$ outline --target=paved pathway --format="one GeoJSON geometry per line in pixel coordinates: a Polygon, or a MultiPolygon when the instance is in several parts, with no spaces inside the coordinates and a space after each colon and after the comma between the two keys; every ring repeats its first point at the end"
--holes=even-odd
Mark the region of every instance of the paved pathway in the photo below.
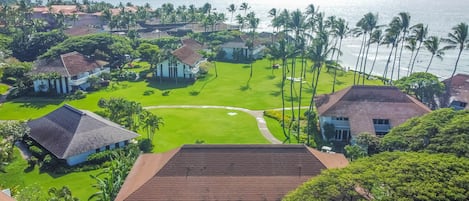
{"type": "Polygon", "coordinates": [[[27,145],[20,141],[18,141],[14,144],[18,147],[23,158],[24,159],[29,159],[32,155],[27,146],[27,145]]]}
{"type": "Polygon", "coordinates": [[[268,129],[263,115],[263,111],[257,110],[251,110],[244,108],[225,106],[207,106],[185,105],[162,105],[160,106],[148,106],[143,108],[147,109],[151,109],[168,108],[187,108],[208,109],[223,109],[240,111],[245,112],[249,114],[255,118],[257,122],[258,128],[261,133],[267,140],[273,144],[282,144],[282,142],[275,138],[272,134],[268,129]]]}

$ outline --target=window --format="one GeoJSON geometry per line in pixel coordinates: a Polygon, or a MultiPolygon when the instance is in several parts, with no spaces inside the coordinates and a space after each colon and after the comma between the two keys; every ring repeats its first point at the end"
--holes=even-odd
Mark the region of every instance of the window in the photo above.
{"type": "Polygon", "coordinates": [[[373,124],[382,125],[389,125],[389,119],[373,119],[373,124]]]}
{"type": "Polygon", "coordinates": [[[100,148],[99,148],[95,150],[95,153],[99,153],[100,152],[100,148]]]}
{"type": "Polygon", "coordinates": [[[106,148],[106,150],[110,150],[110,145],[108,145],[104,148],[106,148]]]}
{"type": "Polygon", "coordinates": [[[115,147],[118,148],[120,147],[120,144],[119,143],[115,143],[115,147]]]}
{"type": "Polygon", "coordinates": [[[388,133],[389,132],[376,132],[376,134],[378,137],[382,137],[388,133]]]}
{"type": "Polygon", "coordinates": [[[335,132],[335,140],[338,141],[347,141],[350,137],[350,130],[346,129],[336,129],[335,132]]]}
{"type": "Polygon", "coordinates": [[[332,119],[336,120],[341,121],[348,121],[349,120],[348,117],[335,117],[332,119]]]}

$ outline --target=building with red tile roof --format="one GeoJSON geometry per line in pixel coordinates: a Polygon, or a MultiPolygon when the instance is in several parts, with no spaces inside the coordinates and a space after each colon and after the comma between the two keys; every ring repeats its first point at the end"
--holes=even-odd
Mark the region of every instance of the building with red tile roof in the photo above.
{"type": "Polygon", "coordinates": [[[198,200],[202,201],[219,200],[281,200],[283,196],[314,176],[320,174],[322,170],[333,168],[341,168],[348,165],[347,159],[341,154],[321,152],[303,145],[185,145],[179,148],[160,154],[143,154],[138,158],[126,179],[115,201],[151,200],[155,201],[162,200],[198,200]]]}
{"type": "Polygon", "coordinates": [[[156,76],[161,79],[175,79],[173,80],[182,79],[195,79],[195,75],[199,72],[199,64],[205,60],[203,56],[189,46],[183,44],[183,46],[173,51],[169,57],[163,61],[158,64],[157,63],[156,76]]]}
{"type": "Polygon", "coordinates": [[[57,93],[68,93],[75,89],[85,89],[89,87],[88,78],[91,76],[98,76],[104,72],[110,72],[110,68],[105,66],[108,62],[93,59],[77,52],[69,52],[71,53],[62,54],[59,58],[51,59],[43,59],[34,62],[33,69],[30,74],[36,76],[33,82],[35,92],[45,92],[51,90],[56,90],[57,93]],[[57,76],[46,76],[55,74],[57,76]],[[37,76],[39,75],[45,75],[43,76],[37,76]]]}
{"type": "Polygon", "coordinates": [[[316,104],[323,136],[326,136],[324,132],[326,124],[334,124],[335,136],[332,140],[349,142],[355,136],[363,132],[367,132],[378,135],[384,135],[393,127],[400,125],[410,118],[423,115],[431,111],[428,107],[416,99],[404,93],[394,86],[351,86],[335,93],[324,95],[317,98],[316,104]]]}
{"type": "Polygon", "coordinates": [[[467,74],[458,74],[453,77],[454,78],[449,78],[443,81],[446,87],[446,92],[440,98],[440,102],[441,107],[451,107],[458,110],[465,109],[469,109],[469,75],[467,74]]]}

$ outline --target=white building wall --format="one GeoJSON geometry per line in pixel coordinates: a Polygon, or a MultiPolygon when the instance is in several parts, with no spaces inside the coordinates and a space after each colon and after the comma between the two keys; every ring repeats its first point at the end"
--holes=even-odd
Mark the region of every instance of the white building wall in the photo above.
{"type": "MultiPolygon", "coordinates": [[[[91,150],[89,151],[78,155],[72,156],[66,159],[68,165],[72,166],[81,163],[86,162],[90,154],[96,153],[96,150],[91,150]]],[[[120,143],[119,141],[119,147],[121,148],[125,146],[125,141],[121,141],[120,143]]],[[[116,148],[115,143],[109,145],[110,149],[111,150],[116,148]]],[[[104,146],[98,149],[101,151],[105,151],[106,150],[106,146],[104,146]]]]}
{"type": "Polygon", "coordinates": [[[48,80],[42,79],[40,80],[35,80],[33,81],[34,89],[35,92],[47,92],[48,90],[48,80]]]}

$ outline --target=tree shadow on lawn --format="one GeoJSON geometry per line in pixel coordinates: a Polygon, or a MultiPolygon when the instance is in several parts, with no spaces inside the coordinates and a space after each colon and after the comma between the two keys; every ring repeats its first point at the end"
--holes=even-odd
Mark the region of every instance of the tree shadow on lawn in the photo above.
{"type": "Polygon", "coordinates": [[[147,80],[147,86],[150,87],[158,89],[162,91],[168,90],[181,88],[185,88],[189,86],[194,84],[194,81],[183,80],[183,79],[177,81],[177,84],[175,80],[164,79],[162,80],[147,80]]]}
{"type": "Polygon", "coordinates": [[[195,89],[192,90],[188,93],[192,96],[196,96],[199,95],[206,86],[208,84],[214,81],[217,77],[209,76],[207,76],[199,80],[204,81],[204,83],[199,90],[195,90],[195,89]],[[210,79],[208,78],[213,77],[210,79]]]}
{"type": "Polygon", "coordinates": [[[247,81],[246,85],[244,85],[240,86],[240,91],[246,91],[252,88],[250,86],[251,76],[247,81]]]}
{"type": "Polygon", "coordinates": [[[12,103],[16,103],[21,104],[20,107],[25,108],[40,109],[45,107],[49,105],[59,105],[63,103],[65,99],[65,98],[60,97],[62,98],[48,99],[43,99],[27,98],[23,98],[11,101],[12,103]]]}

